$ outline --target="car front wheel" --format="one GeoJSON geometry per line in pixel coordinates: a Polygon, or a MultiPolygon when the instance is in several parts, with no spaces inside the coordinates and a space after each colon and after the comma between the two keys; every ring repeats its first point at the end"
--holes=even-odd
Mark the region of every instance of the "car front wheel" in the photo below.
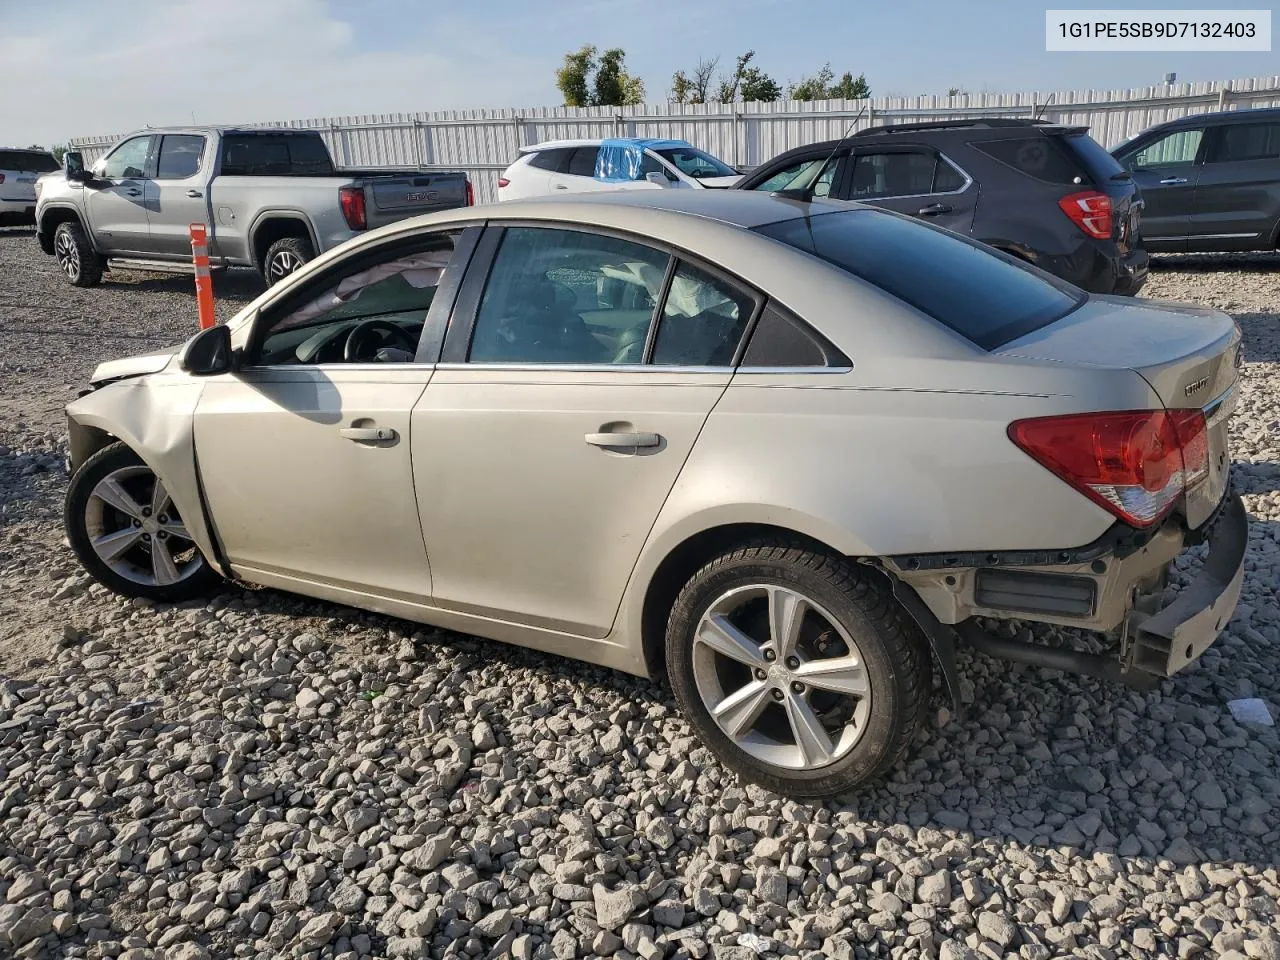
{"type": "Polygon", "coordinates": [[[926,640],[879,574],[837,558],[792,545],[763,543],[734,549],[710,561],[689,580],[677,598],[669,618],[666,651],[669,676],[678,701],[696,729],[725,764],[747,780],[792,797],[828,797],[854,789],[880,776],[900,759],[921,727],[931,690],[931,662],[926,640]]]}
{"type": "Polygon", "coordinates": [[[103,270],[103,260],[93,249],[88,238],[79,222],[72,220],[60,223],[55,230],[53,245],[55,255],[62,270],[72,284],[79,287],[93,287],[101,281],[103,270]]]}
{"type": "Polygon", "coordinates": [[[95,453],[77,470],[70,483],[65,505],[64,522],[69,542],[86,570],[100,583],[119,594],[162,602],[177,602],[205,594],[220,579],[201,554],[162,481],[125,443],[115,443],[95,453]]]}

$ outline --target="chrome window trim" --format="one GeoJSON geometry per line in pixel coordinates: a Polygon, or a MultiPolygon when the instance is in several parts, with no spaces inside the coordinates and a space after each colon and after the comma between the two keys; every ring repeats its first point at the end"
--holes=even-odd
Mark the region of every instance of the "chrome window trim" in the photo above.
{"type": "MultiPolygon", "coordinates": [[[[942,192],[918,194],[881,196],[861,198],[850,195],[846,199],[851,202],[870,203],[878,201],[959,195],[967,191],[974,181],[972,177],[958,164],[942,151],[931,148],[912,151],[904,149],[884,152],[888,153],[931,152],[949,165],[964,178],[964,183],[959,189],[942,192]]],[[[864,154],[855,152],[850,156],[856,166],[857,157],[864,154]]],[[[867,153],[873,152],[868,148],[867,153]]],[[[849,176],[852,177],[852,169],[849,176]]]]}
{"type": "MultiPolygon", "coordinates": [[[[637,364],[497,363],[471,363],[443,362],[436,365],[436,370],[466,370],[528,372],[559,372],[576,373],[599,372],[626,372],[668,374],[672,373],[711,374],[734,372],[740,375],[753,374],[843,374],[853,371],[853,365],[836,367],[818,366],[767,367],[699,366],[637,364]]],[[[391,364],[373,365],[387,367],[391,364]]]]}

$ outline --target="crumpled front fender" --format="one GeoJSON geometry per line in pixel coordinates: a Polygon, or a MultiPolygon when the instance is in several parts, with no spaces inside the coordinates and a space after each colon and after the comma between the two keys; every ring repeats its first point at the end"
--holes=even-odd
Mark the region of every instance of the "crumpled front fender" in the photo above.
{"type": "Polygon", "coordinates": [[[77,469],[91,454],[114,438],[127,444],[165,484],[192,538],[210,564],[226,577],[228,573],[220,561],[201,495],[194,446],[194,414],[204,383],[185,376],[156,375],[114,382],[83,396],[67,406],[72,468],[77,469]]]}

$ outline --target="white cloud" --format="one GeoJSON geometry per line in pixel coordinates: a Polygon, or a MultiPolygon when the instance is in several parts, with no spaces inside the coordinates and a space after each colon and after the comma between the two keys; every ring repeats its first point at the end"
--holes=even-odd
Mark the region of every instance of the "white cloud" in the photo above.
{"type": "Polygon", "coordinates": [[[394,49],[366,49],[355,43],[355,26],[370,9],[351,3],[341,15],[321,0],[138,0],[124,5],[53,9],[53,3],[35,4],[15,17],[0,37],[0,141],[56,143],[73,136],[123,133],[146,124],[227,123],[518,104],[555,99],[552,75],[545,61],[510,54],[488,38],[478,50],[463,21],[451,21],[432,5],[407,4],[399,9],[407,27],[394,49]]]}

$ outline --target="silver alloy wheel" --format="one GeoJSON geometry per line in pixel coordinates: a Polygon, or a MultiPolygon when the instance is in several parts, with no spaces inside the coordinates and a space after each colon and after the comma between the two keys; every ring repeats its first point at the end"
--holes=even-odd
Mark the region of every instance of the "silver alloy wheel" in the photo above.
{"type": "Polygon", "coordinates": [[[274,281],[281,279],[298,270],[303,264],[302,259],[288,250],[280,250],[272,256],[268,264],[269,277],[274,281]]]}
{"type": "Polygon", "coordinates": [[[73,282],[79,278],[81,270],[79,254],[69,233],[65,231],[58,231],[55,236],[55,251],[59,263],[64,272],[73,282]]]}
{"type": "Polygon", "coordinates": [[[97,557],[117,575],[134,583],[152,586],[167,586],[183,581],[197,573],[205,564],[162,482],[144,465],[135,465],[116,470],[104,477],[92,490],[85,508],[85,526],[89,541],[97,557]]]}
{"type": "Polygon", "coordinates": [[[788,769],[812,770],[834,763],[852,749],[866,729],[873,696],[862,653],[849,633],[820,605],[793,588],[772,584],[756,584],[732,589],[713,601],[699,621],[693,642],[692,661],[695,684],[712,719],[735,744],[757,760],[788,769]]]}

